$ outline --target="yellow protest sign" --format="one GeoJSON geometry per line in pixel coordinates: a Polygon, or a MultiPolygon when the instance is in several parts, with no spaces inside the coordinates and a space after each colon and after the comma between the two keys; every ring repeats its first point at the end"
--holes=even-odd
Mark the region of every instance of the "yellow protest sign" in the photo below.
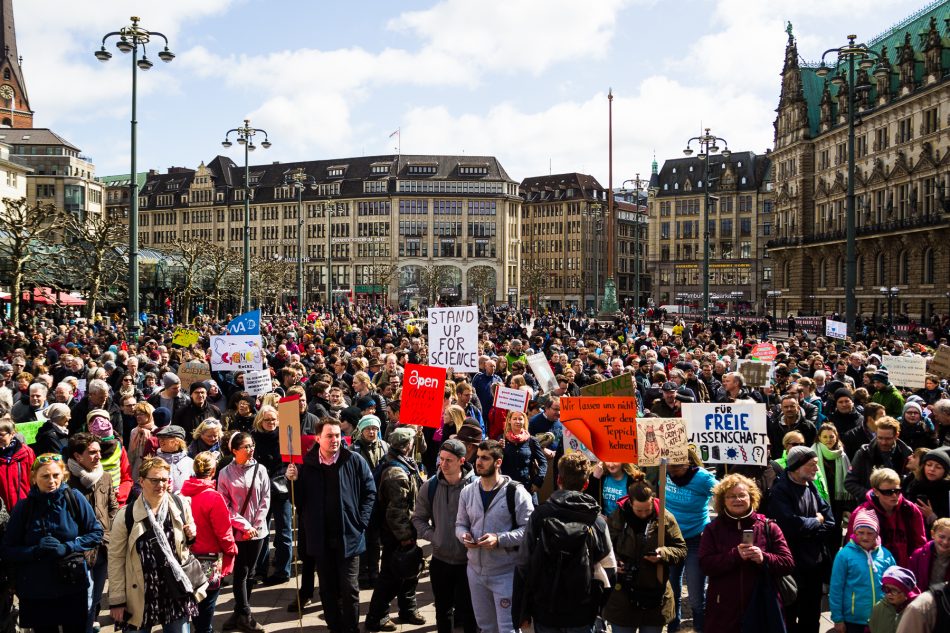
{"type": "Polygon", "coordinates": [[[182,327],[176,327],[172,343],[175,345],[179,345],[183,347],[189,347],[197,343],[200,335],[198,331],[182,327]]]}

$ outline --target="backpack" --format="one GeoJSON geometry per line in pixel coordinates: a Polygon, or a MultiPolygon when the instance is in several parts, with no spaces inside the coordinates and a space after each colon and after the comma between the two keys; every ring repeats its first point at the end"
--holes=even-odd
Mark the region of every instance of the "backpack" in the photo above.
{"type": "MultiPolygon", "coordinates": [[[[517,529],[516,502],[517,487],[523,484],[514,480],[510,480],[505,490],[506,501],[511,523],[511,530],[517,529]]],[[[427,495],[430,507],[430,519],[434,529],[435,526],[434,512],[432,509],[438,486],[438,475],[434,475],[426,481],[427,489],[427,495]]]]}
{"type": "Polygon", "coordinates": [[[377,492],[377,496],[372,511],[369,526],[371,528],[379,529],[383,522],[384,513],[382,507],[379,494],[380,485],[384,474],[390,467],[397,467],[401,469],[411,478],[412,472],[409,466],[403,462],[397,459],[382,459],[373,471],[373,477],[377,492]]]}

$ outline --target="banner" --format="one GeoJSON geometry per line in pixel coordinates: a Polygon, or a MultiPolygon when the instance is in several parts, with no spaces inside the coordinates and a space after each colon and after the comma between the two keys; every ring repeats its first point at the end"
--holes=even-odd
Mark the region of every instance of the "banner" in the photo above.
{"type": "Polygon", "coordinates": [[[618,376],[599,382],[588,385],[580,389],[580,396],[588,396],[601,397],[610,395],[615,396],[624,396],[635,397],[637,393],[634,383],[634,378],[632,373],[625,373],[618,376]]]}
{"type": "Polygon", "coordinates": [[[889,380],[892,385],[913,388],[925,388],[926,360],[923,356],[915,355],[911,356],[882,356],[882,364],[888,370],[889,380]]]}
{"type": "Polygon", "coordinates": [[[937,350],[934,356],[931,360],[929,368],[930,373],[936,374],[940,377],[945,378],[950,377],[950,346],[941,344],[937,350]]]}
{"type": "Polygon", "coordinates": [[[461,306],[463,307],[428,308],[428,334],[429,366],[440,367],[460,372],[478,373],[478,314],[476,306],[461,306]]]}
{"type": "Polygon", "coordinates": [[[179,366],[177,374],[181,383],[181,388],[186,394],[192,383],[206,381],[211,379],[210,369],[207,363],[199,361],[189,361],[179,366]]]}
{"type": "Polygon", "coordinates": [[[659,466],[662,458],[667,458],[669,464],[688,464],[688,445],[685,421],[681,418],[637,418],[638,465],[642,467],[659,466]]]}
{"type": "Polygon", "coordinates": [[[259,371],[263,369],[263,355],[260,336],[232,335],[234,336],[211,336],[211,343],[212,354],[211,359],[211,370],[216,371],[259,371]]]}
{"type": "Polygon", "coordinates": [[[174,332],[172,343],[183,347],[189,347],[197,343],[200,336],[198,331],[179,326],[177,326],[174,332]]]}
{"type": "Polygon", "coordinates": [[[732,465],[767,465],[768,447],[766,408],[764,404],[749,402],[737,402],[735,403],[705,404],[689,403],[683,404],[682,409],[690,445],[695,446],[704,463],[720,463],[732,465]]]}
{"type": "Polygon", "coordinates": [[[514,389],[502,386],[499,386],[494,399],[493,406],[504,410],[525,412],[530,398],[529,392],[519,389],[514,389]]]}
{"type": "Polygon", "coordinates": [[[244,391],[253,396],[259,396],[273,391],[273,382],[271,374],[269,370],[265,369],[260,371],[249,371],[244,374],[244,391]]]}
{"type": "Polygon", "coordinates": [[[827,318],[825,328],[825,335],[828,337],[838,339],[847,339],[847,323],[828,319],[827,318]]]}
{"type": "Polygon", "coordinates": [[[244,313],[233,318],[227,325],[227,332],[231,335],[260,335],[260,328],[261,312],[260,309],[244,313]]]}
{"type": "Polygon", "coordinates": [[[300,465],[303,461],[303,449],[301,439],[299,394],[279,399],[277,406],[278,414],[278,432],[279,448],[283,462],[291,462],[300,465]]]}
{"type": "Polygon", "coordinates": [[[600,461],[631,463],[637,463],[637,399],[626,397],[590,397],[586,398],[560,398],[560,421],[578,440],[592,451],[600,461]]]}
{"type": "Polygon", "coordinates": [[[777,349],[774,344],[767,342],[759,343],[754,346],[750,355],[761,361],[773,362],[777,355],[777,349]]]}
{"type": "Polygon", "coordinates": [[[558,388],[557,380],[544,354],[540,352],[527,356],[528,365],[537,380],[542,392],[550,393],[558,388]]]}
{"type": "Polygon", "coordinates": [[[36,437],[40,428],[44,425],[45,421],[37,421],[17,423],[15,425],[15,430],[23,436],[25,445],[33,445],[36,441],[36,437]]]}
{"type": "Polygon", "coordinates": [[[739,359],[736,363],[736,372],[741,375],[745,386],[753,388],[759,388],[769,386],[769,377],[772,366],[772,362],[767,362],[744,359],[739,359]]]}
{"type": "Polygon", "coordinates": [[[400,423],[407,425],[418,425],[436,428],[440,428],[442,424],[442,412],[446,374],[445,368],[411,364],[406,364],[404,370],[403,389],[401,393],[400,423]]]}

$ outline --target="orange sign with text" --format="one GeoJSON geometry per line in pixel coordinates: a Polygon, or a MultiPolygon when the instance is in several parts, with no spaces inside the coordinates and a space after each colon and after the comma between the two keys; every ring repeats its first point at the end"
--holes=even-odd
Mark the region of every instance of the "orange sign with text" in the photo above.
{"type": "Polygon", "coordinates": [[[637,463],[638,459],[637,436],[637,399],[633,397],[575,397],[560,399],[560,422],[599,459],[606,462],[637,463]]]}

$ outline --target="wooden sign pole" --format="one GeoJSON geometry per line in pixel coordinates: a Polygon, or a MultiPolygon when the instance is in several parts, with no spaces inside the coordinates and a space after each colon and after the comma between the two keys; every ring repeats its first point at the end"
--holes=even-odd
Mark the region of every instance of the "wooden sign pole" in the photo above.
{"type": "MultiPolygon", "coordinates": [[[[657,526],[657,548],[665,546],[665,536],[666,490],[667,468],[667,458],[663,457],[660,462],[659,479],[659,508],[657,526]]],[[[662,562],[658,562],[657,567],[657,577],[659,582],[663,584],[664,578],[664,568],[662,562]]]]}

